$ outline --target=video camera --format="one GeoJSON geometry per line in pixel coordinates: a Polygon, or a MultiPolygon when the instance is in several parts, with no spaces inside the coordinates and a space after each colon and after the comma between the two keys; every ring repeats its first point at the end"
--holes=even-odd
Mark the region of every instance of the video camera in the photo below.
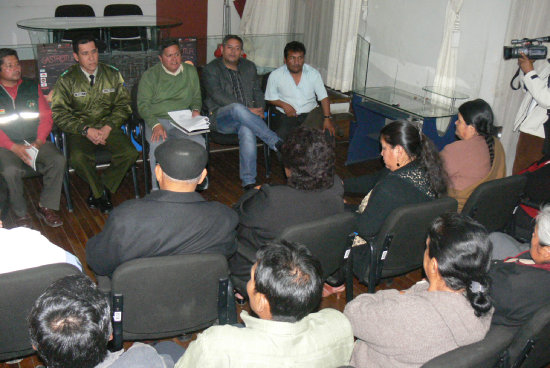
{"type": "Polygon", "coordinates": [[[503,51],[503,56],[505,60],[513,58],[519,58],[521,53],[525,54],[528,58],[533,60],[540,59],[545,59],[547,56],[547,47],[540,44],[546,42],[550,42],[550,36],[546,37],[542,37],[530,39],[526,38],[520,39],[516,39],[511,41],[512,45],[520,45],[518,46],[504,46],[503,51]]]}

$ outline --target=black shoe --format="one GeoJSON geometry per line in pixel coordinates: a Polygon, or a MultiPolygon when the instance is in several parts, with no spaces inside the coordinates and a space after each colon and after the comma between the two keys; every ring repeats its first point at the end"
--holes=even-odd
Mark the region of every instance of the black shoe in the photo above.
{"type": "Polygon", "coordinates": [[[100,204],[100,201],[101,197],[99,198],[95,198],[92,193],[91,192],[87,199],[87,203],[88,207],[92,209],[96,209],[99,208],[100,204]]]}
{"type": "Polygon", "coordinates": [[[255,188],[257,185],[256,183],[253,183],[249,184],[243,187],[243,188],[245,192],[255,188]]]}
{"type": "Polygon", "coordinates": [[[203,181],[203,182],[197,185],[196,190],[196,191],[201,192],[207,189],[208,189],[209,185],[209,179],[208,174],[203,181]]]}
{"type": "Polygon", "coordinates": [[[102,196],[98,201],[99,201],[99,208],[102,213],[107,214],[111,212],[113,208],[113,206],[111,202],[110,195],[109,191],[106,189],[104,189],[102,196]]]}
{"type": "Polygon", "coordinates": [[[32,220],[28,214],[24,214],[26,215],[20,216],[15,215],[15,221],[16,227],[24,227],[26,228],[33,229],[32,222],[32,220]]]}

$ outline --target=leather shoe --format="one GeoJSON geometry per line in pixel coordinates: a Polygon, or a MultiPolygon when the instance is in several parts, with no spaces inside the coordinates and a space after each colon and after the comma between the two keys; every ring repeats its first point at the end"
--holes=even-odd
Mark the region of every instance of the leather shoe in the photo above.
{"type": "Polygon", "coordinates": [[[99,204],[101,197],[99,198],[95,198],[91,192],[87,199],[87,204],[89,208],[94,209],[95,209],[99,208],[99,204]]]}
{"type": "Polygon", "coordinates": [[[113,208],[110,197],[110,194],[108,190],[104,189],[102,197],[99,200],[99,208],[102,213],[107,214],[111,212],[113,208]]]}
{"type": "Polygon", "coordinates": [[[255,188],[258,185],[255,183],[250,183],[252,184],[245,185],[243,188],[245,192],[255,188]]]}
{"type": "Polygon", "coordinates": [[[24,214],[26,215],[20,216],[15,215],[15,223],[16,227],[25,227],[30,229],[34,228],[32,226],[32,221],[29,215],[28,214],[24,214]]]}
{"type": "Polygon", "coordinates": [[[48,226],[53,227],[58,227],[64,224],[63,223],[63,222],[59,216],[56,212],[56,211],[46,208],[42,207],[39,207],[37,212],[36,213],[37,216],[45,222],[48,226]]]}

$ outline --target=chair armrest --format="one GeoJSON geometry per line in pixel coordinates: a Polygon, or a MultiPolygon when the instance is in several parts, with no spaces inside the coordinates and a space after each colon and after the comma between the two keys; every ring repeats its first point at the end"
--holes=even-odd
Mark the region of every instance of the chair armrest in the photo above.
{"type": "Polygon", "coordinates": [[[250,246],[242,244],[237,241],[238,248],[237,249],[237,253],[238,253],[249,261],[253,263],[257,262],[256,261],[256,255],[257,249],[254,248],[250,246]]]}
{"type": "Polygon", "coordinates": [[[110,295],[110,294],[112,290],[111,280],[109,277],[105,276],[97,276],[98,288],[100,291],[106,295],[110,295]]]}

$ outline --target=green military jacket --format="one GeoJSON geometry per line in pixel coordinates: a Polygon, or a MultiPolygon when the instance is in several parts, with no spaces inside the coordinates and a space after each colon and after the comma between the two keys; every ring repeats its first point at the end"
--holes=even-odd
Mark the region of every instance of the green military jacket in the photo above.
{"type": "Polygon", "coordinates": [[[90,86],[89,80],[81,69],[79,64],[73,65],[60,76],[55,86],[52,102],[52,114],[54,122],[60,129],[67,133],[78,134],[86,127],[100,128],[107,125],[118,129],[128,118],[131,113],[129,92],[124,85],[124,80],[117,69],[104,63],[99,63],[94,85],[90,86]]]}

